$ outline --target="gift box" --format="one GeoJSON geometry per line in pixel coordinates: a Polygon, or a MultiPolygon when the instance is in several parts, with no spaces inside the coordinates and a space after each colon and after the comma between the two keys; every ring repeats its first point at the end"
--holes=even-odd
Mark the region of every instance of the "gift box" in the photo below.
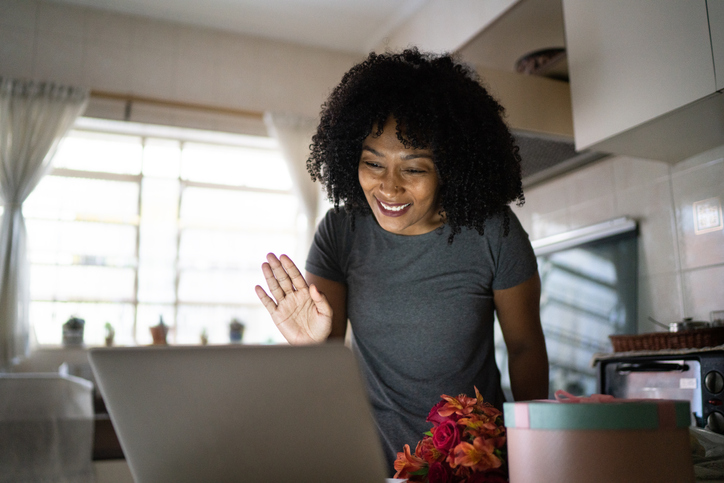
{"type": "Polygon", "coordinates": [[[509,474],[511,483],[584,481],[589,483],[632,482],[650,481],[679,483],[695,481],[689,440],[690,410],[689,401],[649,400],[620,400],[609,396],[604,400],[593,398],[569,398],[564,401],[539,401],[504,403],[504,418],[507,431],[509,474]]]}

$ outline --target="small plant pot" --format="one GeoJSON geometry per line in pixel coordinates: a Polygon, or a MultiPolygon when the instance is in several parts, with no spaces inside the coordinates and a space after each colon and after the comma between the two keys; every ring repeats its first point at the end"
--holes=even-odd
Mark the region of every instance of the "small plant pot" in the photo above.
{"type": "Polygon", "coordinates": [[[63,324],[62,333],[62,342],[63,346],[75,347],[83,345],[85,320],[74,317],[63,324]]]}
{"type": "Polygon", "coordinates": [[[152,336],[153,341],[153,345],[167,345],[167,341],[166,339],[168,331],[168,326],[164,325],[159,325],[155,326],[149,328],[152,336]]]}

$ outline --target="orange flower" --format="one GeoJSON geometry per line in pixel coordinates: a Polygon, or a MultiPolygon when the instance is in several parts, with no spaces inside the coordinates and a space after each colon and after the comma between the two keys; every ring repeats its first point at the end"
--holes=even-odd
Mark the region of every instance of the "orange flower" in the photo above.
{"type": "Polygon", "coordinates": [[[405,444],[404,447],[404,452],[398,452],[396,461],[394,463],[394,469],[397,471],[394,478],[409,478],[411,473],[415,472],[426,466],[426,462],[423,459],[411,454],[409,445],[405,444]]]}
{"type": "Polygon", "coordinates": [[[457,423],[465,428],[465,433],[475,437],[481,436],[487,438],[497,437],[505,433],[505,428],[501,425],[496,424],[496,418],[490,417],[483,414],[477,414],[473,413],[468,417],[459,419],[457,423]]]}
{"type": "Polygon", "coordinates": [[[421,458],[430,464],[434,462],[443,459],[444,455],[439,451],[435,448],[432,437],[425,436],[422,440],[418,442],[415,452],[415,456],[421,458]]]}
{"type": "Polygon", "coordinates": [[[468,467],[474,471],[484,471],[500,467],[503,463],[498,457],[494,455],[495,445],[493,441],[480,437],[474,438],[473,445],[465,442],[460,443],[453,451],[455,456],[452,466],[461,466],[468,467]]]}
{"type": "Polygon", "coordinates": [[[478,399],[468,397],[461,393],[457,398],[446,395],[442,395],[441,398],[447,402],[438,410],[438,414],[443,417],[448,417],[453,414],[457,414],[463,416],[470,414],[474,409],[478,399]]]}

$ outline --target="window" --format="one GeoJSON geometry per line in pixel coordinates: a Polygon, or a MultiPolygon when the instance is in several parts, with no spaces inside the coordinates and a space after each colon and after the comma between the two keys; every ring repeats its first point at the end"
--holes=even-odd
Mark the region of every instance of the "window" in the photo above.
{"type": "MultiPolygon", "coordinates": [[[[597,393],[596,371],[590,364],[594,354],[612,352],[608,335],[635,332],[637,315],[637,243],[636,222],[627,218],[619,218],[533,242],[542,284],[541,303],[541,319],[549,361],[549,397],[557,390],[562,389],[578,396],[597,393]]],[[[496,357],[501,373],[501,382],[507,398],[511,400],[507,354],[500,330],[496,323],[496,357]]]]}
{"type": "Polygon", "coordinates": [[[143,135],[75,129],[64,139],[55,157],[53,171],[42,180],[23,206],[28,232],[28,254],[31,265],[30,324],[39,344],[60,344],[63,324],[73,314],[86,320],[85,340],[88,345],[102,345],[106,321],[115,327],[117,344],[146,344],[151,342],[149,327],[158,323],[160,316],[169,327],[169,342],[180,344],[197,344],[204,329],[211,343],[229,342],[228,324],[234,317],[246,324],[245,341],[255,343],[283,341],[252,289],[263,282],[260,266],[269,251],[298,255],[304,227],[285,162],[272,139],[247,136],[225,136],[223,141],[205,141],[201,133],[180,129],[175,137],[166,128],[162,136],[148,135],[148,129],[139,129],[143,135]]]}

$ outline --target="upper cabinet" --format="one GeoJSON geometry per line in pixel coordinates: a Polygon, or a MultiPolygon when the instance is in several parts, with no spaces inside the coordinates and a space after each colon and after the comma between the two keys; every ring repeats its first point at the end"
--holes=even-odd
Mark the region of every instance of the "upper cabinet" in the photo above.
{"type": "Polygon", "coordinates": [[[708,0],[707,3],[709,17],[712,46],[712,50],[715,68],[716,78],[716,86],[717,90],[724,90],[724,0],[708,0]]]}
{"type": "Polygon", "coordinates": [[[724,87],[724,0],[563,0],[563,8],[576,148],[631,155],[675,162],[724,143],[724,94],[716,92],[724,87]]]}

